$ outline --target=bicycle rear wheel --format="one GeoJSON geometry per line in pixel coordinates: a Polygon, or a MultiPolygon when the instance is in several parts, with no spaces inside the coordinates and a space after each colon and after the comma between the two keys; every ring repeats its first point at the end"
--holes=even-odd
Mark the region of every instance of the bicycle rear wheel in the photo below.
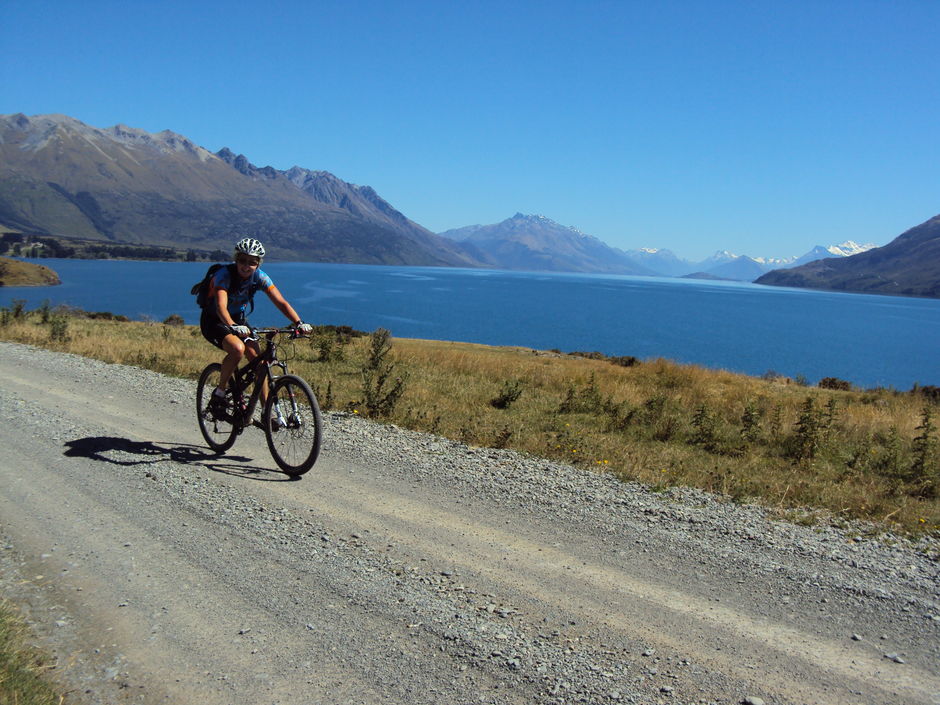
{"type": "Polygon", "coordinates": [[[226,398],[226,410],[224,414],[219,415],[212,412],[208,407],[214,390],[218,385],[220,379],[221,367],[220,363],[212,363],[203,370],[197,386],[196,397],[197,417],[200,430],[209,447],[217,453],[222,453],[231,447],[235,442],[239,429],[234,420],[233,414],[235,410],[232,402],[231,383],[226,398]]]}
{"type": "Polygon", "coordinates": [[[269,450],[278,466],[288,475],[298,476],[307,472],[317,460],[322,442],[322,416],[316,399],[308,384],[302,379],[293,375],[284,375],[277,378],[270,389],[262,418],[269,450]]]}

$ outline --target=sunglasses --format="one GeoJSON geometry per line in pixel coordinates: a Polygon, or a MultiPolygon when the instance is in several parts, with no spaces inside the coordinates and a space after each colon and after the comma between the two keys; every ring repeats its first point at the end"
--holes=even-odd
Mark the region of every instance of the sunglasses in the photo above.
{"type": "Polygon", "coordinates": [[[260,266],[260,259],[253,257],[243,255],[239,255],[236,258],[237,265],[238,264],[249,266],[260,266]]]}

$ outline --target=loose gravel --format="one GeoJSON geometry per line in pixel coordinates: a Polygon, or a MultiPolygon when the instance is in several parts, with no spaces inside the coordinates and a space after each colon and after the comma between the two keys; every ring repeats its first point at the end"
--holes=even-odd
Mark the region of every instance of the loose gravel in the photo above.
{"type": "MultiPolygon", "coordinates": [[[[209,463],[202,452],[185,446],[127,439],[91,412],[86,420],[60,405],[1,385],[0,422],[9,434],[41,428],[48,445],[115,470],[112,480],[116,493],[146,495],[150,510],[140,509],[140,522],[152,528],[168,517],[223,529],[237,543],[219,547],[206,570],[225,573],[234,590],[257,591],[259,575],[226,572],[226,562],[243,560],[246,545],[256,557],[247,570],[265,570],[267,580],[315,581],[343,613],[329,634],[301,615],[320,610],[289,591],[269,590],[260,608],[309,641],[311,654],[339,640],[346,643],[337,667],[361,673],[370,688],[347,702],[632,703],[790,703],[787,693],[763,682],[759,659],[750,679],[739,674],[751,668],[746,644],[726,648],[732,671],[681,634],[650,636],[650,630],[605,624],[602,610],[574,605],[593,596],[582,594],[547,601],[488,572],[489,566],[467,567],[383,536],[374,526],[351,529],[309,509],[302,500],[278,501],[279,496],[239,481],[239,473],[193,472],[209,463]],[[355,627],[359,619],[389,629],[386,642],[355,627]]],[[[781,520],[774,511],[687,488],[659,491],[574,467],[505,450],[482,449],[341,413],[327,413],[323,464],[336,459],[428,498],[428,505],[505,518],[509,534],[545,537],[544,549],[575,552],[583,562],[573,572],[609,565],[641,580],[657,580],[700,600],[742,608],[769,624],[779,625],[780,650],[789,650],[789,631],[822,634],[881,656],[886,668],[905,668],[909,660],[934,677],[940,663],[940,544],[934,539],[909,540],[860,523],[800,525],[781,520]]],[[[18,345],[0,344],[0,358],[21,369],[98,384],[116,380],[118,396],[135,395],[191,424],[194,383],[141,370],[18,345]]],[[[133,683],[143,666],[116,652],[84,669],[74,666],[69,677],[81,681],[74,696],[88,702],[149,701],[146,689],[113,685],[133,683]]],[[[0,554],[5,593],[35,606],[54,599],[21,579],[31,561],[12,537],[16,530],[0,519],[4,549],[0,554]]],[[[231,641],[253,645],[262,652],[273,627],[246,616],[231,641]]],[[[809,644],[801,658],[824,671],[830,668],[830,655],[809,644]]],[[[245,702],[238,693],[268,687],[254,682],[222,687],[232,702],[245,702]]],[[[272,678],[292,678],[289,667],[268,664],[272,678]]],[[[60,627],[47,630],[52,645],[73,617],[64,614],[60,627]]],[[[806,701],[826,702],[830,695],[822,688],[806,701]]],[[[876,692],[858,693],[859,702],[875,702],[876,692]]],[[[41,632],[44,623],[34,608],[29,611],[41,632]]],[[[317,483],[318,466],[301,483],[317,483]]],[[[337,685],[331,701],[344,702],[337,685]]],[[[233,683],[250,675],[228,674],[233,683]]]]}

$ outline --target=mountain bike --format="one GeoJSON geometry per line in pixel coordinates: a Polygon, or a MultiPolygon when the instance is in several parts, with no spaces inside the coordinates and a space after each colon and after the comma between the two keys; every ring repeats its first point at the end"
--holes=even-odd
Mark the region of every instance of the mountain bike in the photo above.
{"type": "Polygon", "coordinates": [[[211,397],[220,380],[221,363],[211,363],[201,372],[196,393],[196,409],[200,431],[211,449],[220,454],[231,448],[241,431],[252,425],[260,426],[264,432],[269,450],[278,466],[288,475],[298,476],[307,472],[317,460],[322,442],[322,417],[315,395],[305,380],[288,372],[287,364],[278,358],[278,335],[289,335],[291,340],[301,337],[293,328],[261,328],[252,330],[252,336],[247,340],[259,340],[264,337],[265,343],[260,355],[237,370],[230,378],[226,392],[224,409],[210,410],[211,397]],[[254,412],[266,382],[268,391],[260,422],[253,421],[254,412]],[[272,368],[280,368],[281,374],[275,375],[272,368]]]}

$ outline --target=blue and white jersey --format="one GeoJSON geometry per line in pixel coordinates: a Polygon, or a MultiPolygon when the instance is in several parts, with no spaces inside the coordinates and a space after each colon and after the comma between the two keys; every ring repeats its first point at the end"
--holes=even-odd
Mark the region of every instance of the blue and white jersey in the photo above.
{"type": "Polygon", "coordinates": [[[229,267],[219,267],[210,282],[209,291],[209,298],[214,300],[217,290],[224,289],[228,294],[228,302],[227,309],[233,320],[238,321],[244,320],[251,298],[252,291],[266,291],[274,286],[272,279],[260,269],[256,269],[249,278],[243,280],[235,276],[235,283],[231,282],[229,267]]]}

